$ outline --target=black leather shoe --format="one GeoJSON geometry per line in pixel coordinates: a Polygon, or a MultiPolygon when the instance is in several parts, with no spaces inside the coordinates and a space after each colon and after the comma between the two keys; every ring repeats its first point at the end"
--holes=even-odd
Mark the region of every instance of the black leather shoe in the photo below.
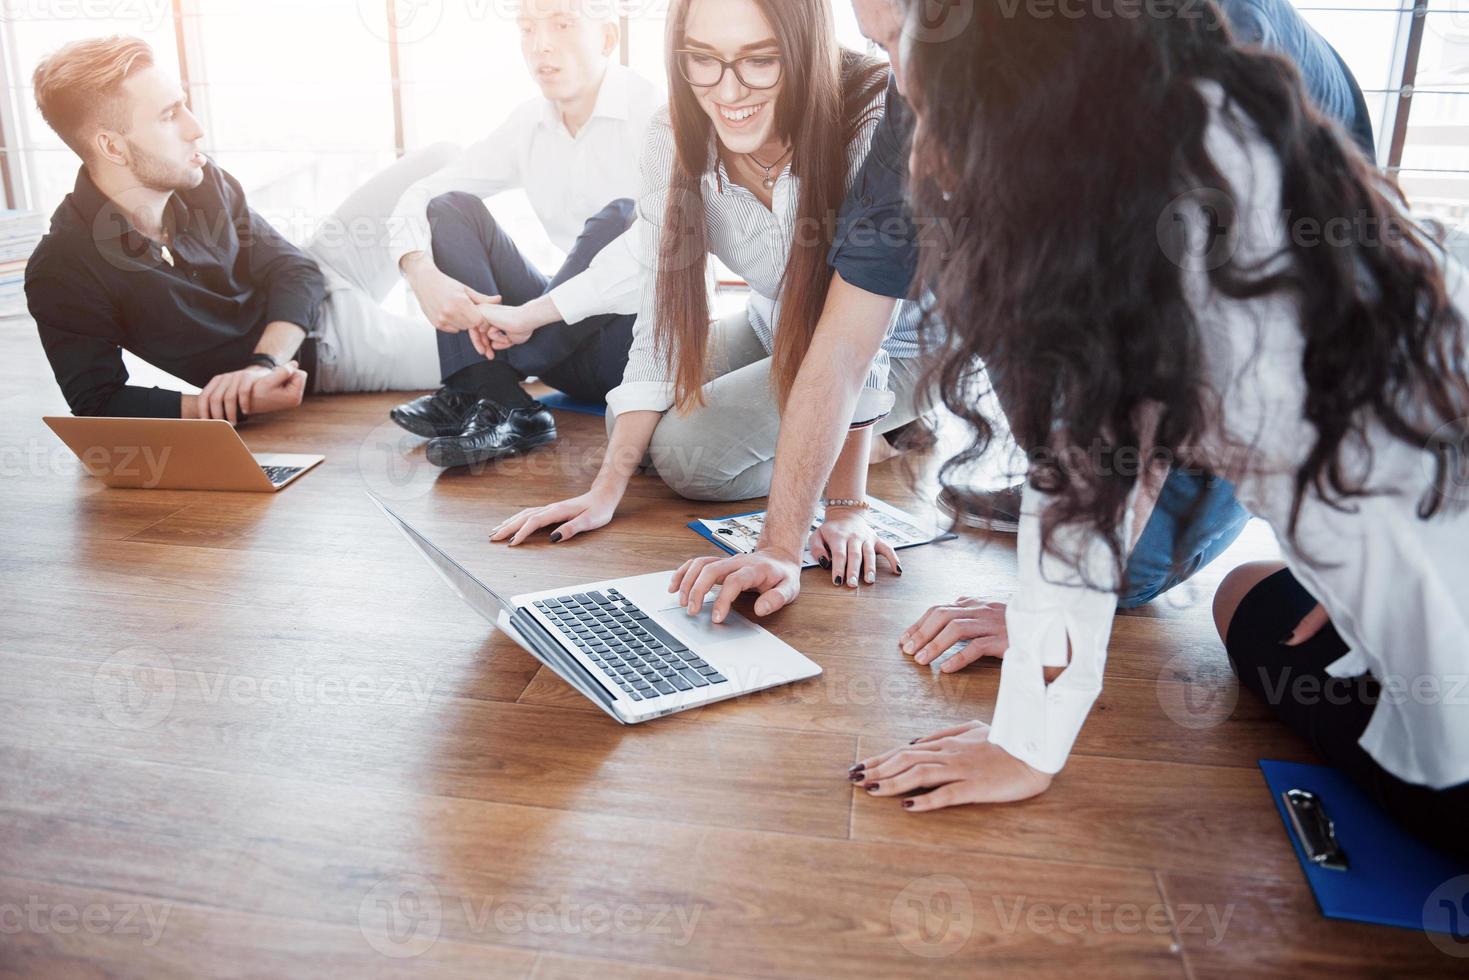
{"type": "Polygon", "coordinates": [[[538,402],[522,408],[509,409],[488,399],[479,401],[467,418],[460,434],[432,439],[426,447],[426,458],[434,465],[446,468],[474,465],[521,454],[555,441],[557,434],[554,419],[550,411],[538,402]]]}
{"type": "Polygon", "coordinates": [[[478,396],[444,387],[432,394],[399,406],[390,411],[390,418],[402,428],[416,435],[430,439],[445,436],[454,436],[463,432],[469,416],[480,400],[478,396]]]}

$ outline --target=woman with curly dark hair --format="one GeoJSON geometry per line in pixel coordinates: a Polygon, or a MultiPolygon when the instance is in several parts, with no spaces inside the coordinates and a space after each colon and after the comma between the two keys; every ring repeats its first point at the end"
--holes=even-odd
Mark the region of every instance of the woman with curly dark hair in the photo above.
{"type": "MultiPolygon", "coordinates": [[[[1469,398],[1464,339],[1469,280],[1408,217],[1395,193],[1339,130],[1311,108],[1289,62],[1233,43],[1216,7],[1161,0],[1143,6],[1100,0],[1041,16],[1021,5],[979,1],[957,37],[912,43],[904,56],[918,124],[913,154],[915,210],[951,217],[955,244],[923,255],[920,278],[932,284],[948,337],[936,374],[947,406],[974,427],[975,443],[947,471],[958,472],[988,447],[996,429],[977,406],[990,376],[1029,464],[1019,548],[1019,587],[1007,611],[1000,692],[992,727],[975,722],[859,764],[860,778],[914,810],[1025,798],[1044,791],[1063,764],[1098,692],[1125,559],[1167,466],[1193,467],[1232,480],[1244,505],[1275,527],[1287,562],[1233,572],[1216,599],[1217,623],[1239,678],[1417,834],[1463,853],[1469,806],[1469,528],[1462,504],[1469,498],[1469,398]]],[[[913,17],[932,4],[907,0],[913,17]]]]}

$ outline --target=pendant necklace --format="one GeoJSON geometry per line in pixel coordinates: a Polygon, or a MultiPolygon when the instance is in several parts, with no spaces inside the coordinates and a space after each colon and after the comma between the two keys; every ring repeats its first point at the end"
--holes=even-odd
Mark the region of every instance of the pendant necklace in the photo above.
{"type": "Polygon", "coordinates": [[[768,190],[774,190],[778,179],[772,175],[772,171],[784,161],[791,151],[788,150],[769,166],[762,163],[752,153],[746,154],[752,162],[764,172],[763,186],[768,190]]]}

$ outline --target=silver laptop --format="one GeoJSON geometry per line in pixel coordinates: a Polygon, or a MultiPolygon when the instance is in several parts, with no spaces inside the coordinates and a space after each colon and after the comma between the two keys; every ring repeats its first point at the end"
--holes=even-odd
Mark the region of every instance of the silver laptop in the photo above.
{"type": "Polygon", "coordinates": [[[632,724],[819,675],[822,668],[771,634],[734,611],[719,625],[710,619],[712,604],[707,599],[699,616],[690,616],[667,589],[674,572],[661,572],[505,598],[463,568],[373,494],[368,495],[468,605],[618,722],[632,724]]]}

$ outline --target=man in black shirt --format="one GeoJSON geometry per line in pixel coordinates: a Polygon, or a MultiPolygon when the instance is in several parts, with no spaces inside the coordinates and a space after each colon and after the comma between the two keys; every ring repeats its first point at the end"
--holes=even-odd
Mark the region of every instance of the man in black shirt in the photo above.
{"type": "MultiPolygon", "coordinates": [[[[75,415],[238,419],[298,406],[309,384],[317,391],[425,389],[437,381],[437,360],[432,334],[411,318],[391,315],[378,304],[395,278],[383,231],[379,258],[368,248],[341,244],[341,231],[299,251],[248,206],[241,185],[199,151],[203,133],[176,81],[156,67],[150,47],[136,38],[114,37],[69,44],[37,67],[36,100],[45,119],[84,161],[74,190],[59,207],[26,272],[27,301],[59,385],[75,415]],[[129,385],[123,349],[203,390],[197,396],[129,385]]],[[[424,159],[405,161],[354,195],[337,217],[376,210],[381,228],[399,194],[445,156],[438,149],[424,159]]]]}

